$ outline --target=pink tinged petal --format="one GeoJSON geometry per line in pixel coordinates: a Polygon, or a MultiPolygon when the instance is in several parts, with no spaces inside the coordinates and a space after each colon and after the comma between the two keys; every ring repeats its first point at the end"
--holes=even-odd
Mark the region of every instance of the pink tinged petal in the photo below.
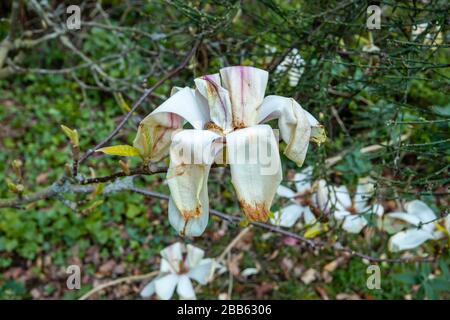
{"type": "Polygon", "coordinates": [[[183,275],[179,277],[179,280],[177,288],[177,292],[181,300],[195,300],[196,298],[195,292],[191,282],[188,276],[184,275],[183,275]]]}
{"type": "Polygon", "coordinates": [[[170,151],[170,157],[171,161],[167,175],[168,183],[171,194],[171,200],[169,203],[169,220],[172,226],[183,236],[198,236],[202,234],[207,225],[209,213],[209,203],[207,187],[207,181],[211,165],[214,160],[215,155],[212,147],[214,140],[220,138],[219,134],[206,130],[196,130],[183,130],[174,136],[170,151]]]}
{"type": "Polygon", "coordinates": [[[277,189],[277,194],[278,196],[291,199],[291,198],[295,197],[296,193],[290,189],[282,185],[280,185],[277,189]]]}
{"type": "Polygon", "coordinates": [[[229,158],[232,180],[234,186],[242,209],[247,218],[252,221],[266,221],[269,215],[271,204],[278,187],[282,179],[281,163],[276,139],[270,126],[264,125],[259,125],[248,128],[238,130],[231,133],[226,136],[227,144],[227,150],[229,158]]]}
{"type": "Polygon", "coordinates": [[[303,164],[307,151],[310,139],[311,131],[311,127],[306,114],[299,104],[294,99],[277,96],[267,96],[264,100],[259,112],[258,119],[259,122],[264,122],[273,119],[278,119],[278,124],[283,141],[287,144],[284,154],[299,166],[303,164]]]}
{"type": "Polygon", "coordinates": [[[360,233],[363,228],[367,225],[367,221],[364,217],[360,216],[353,215],[349,215],[345,217],[344,222],[342,226],[343,229],[350,233],[356,233],[354,234],[360,233]]]}
{"type": "Polygon", "coordinates": [[[155,280],[155,291],[159,298],[163,300],[169,300],[172,296],[179,280],[179,276],[176,274],[169,274],[167,275],[155,280]]]}
{"type": "Polygon", "coordinates": [[[173,90],[174,94],[154,111],[141,121],[133,144],[139,151],[142,157],[148,161],[158,161],[168,155],[171,139],[173,134],[184,125],[184,121],[189,122],[194,128],[203,129],[203,127],[209,120],[209,112],[206,104],[197,97],[192,89],[188,88],[179,89],[173,90]]]}
{"type": "Polygon", "coordinates": [[[228,90],[231,100],[233,119],[233,126],[236,128],[242,128],[252,126],[257,124],[257,109],[261,106],[268,80],[268,74],[266,71],[252,67],[242,66],[235,66],[221,69],[220,72],[223,87],[228,90]]]}
{"type": "Polygon", "coordinates": [[[207,75],[194,80],[198,91],[207,100],[211,121],[223,131],[228,132],[232,130],[232,121],[233,123],[232,114],[231,103],[228,91],[221,86],[219,73],[213,75],[207,75]]]}
{"type": "Polygon", "coordinates": [[[434,212],[423,202],[419,200],[415,200],[410,202],[405,205],[406,211],[410,214],[416,217],[423,223],[427,223],[427,224],[424,224],[422,228],[425,230],[431,231],[435,228],[434,227],[433,223],[428,223],[429,222],[434,220],[437,218],[434,212]]]}
{"type": "Polygon", "coordinates": [[[214,266],[213,261],[212,259],[203,259],[197,266],[189,270],[188,275],[190,278],[195,280],[199,283],[203,285],[207,283],[212,271],[214,266]]]}
{"type": "Polygon", "coordinates": [[[150,297],[151,296],[155,293],[155,280],[153,280],[144,287],[140,293],[141,297],[146,298],[150,297]]]}
{"type": "Polygon", "coordinates": [[[409,230],[399,232],[390,238],[388,246],[390,251],[396,252],[415,248],[419,246],[428,240],[433,239],[433,234],[422,229],[407,229],[409,230]]]}
{"type": "Polygon", "coordinates": [[[296,187],[298,193],[303,193],[309,191],[311,188],[312,173],[313,169],[312,167],[308,167],[297,173],[296,173],[294,178],[296,187]]]}
{"type": "Polygon", "coordinates": [[[283,208],[279,211],[275,212],[273,218],[270,218],[270,222],[273,224],[278,226],[290,228],[290,227],[294,226],[297,221],[301,216],[303,211],[303,209],[300,205],[294,204],[283,208]]]}
{"type": "Polygon", "coordinates": [[[204,250],[203,250],[192,245],[188,244],[187,247],[186,264],[189,269],[193,268],[198,265],[203,258],[205,253],[204,250]]]}

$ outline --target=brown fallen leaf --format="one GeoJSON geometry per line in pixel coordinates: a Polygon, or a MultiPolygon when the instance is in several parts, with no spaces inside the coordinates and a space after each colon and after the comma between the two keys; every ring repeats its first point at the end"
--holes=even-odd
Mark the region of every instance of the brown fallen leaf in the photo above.
{"type": "Polygon", "coordinates": [[[307,285],[311,283],[317,279],[317,271],[314,269],[313,268],[309,268],[309,269],[305,271],[301,277],[301,281],[307,285]]]}
{"type": "Polygon", "coordinates": [[[264,282],[259,285],[255,287],[254,291],[255,291],[256,298],[259,299],[263,298],[266,293],[272,290],[277,287],[275,285],[271,283],[264,282]]]}
{"type": "Polygon", "coordinates": [[[354,293],[340,293],[336,295],[336,299],[339,300],[361,300],[361,297],[358,295],[354,293]]]}
{"type": "Polygon", "coordinates": [[[323,301],[324,300],[329,300],[329,296],[328,296],[326,291],[323,287],[317,286],[315,286],[315,289],[318,294],[319,294],[323,301]]]}

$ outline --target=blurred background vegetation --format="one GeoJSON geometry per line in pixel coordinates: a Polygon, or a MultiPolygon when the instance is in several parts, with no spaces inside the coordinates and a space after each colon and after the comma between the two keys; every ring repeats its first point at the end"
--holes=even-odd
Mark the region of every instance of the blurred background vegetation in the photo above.
{"type": "MultiPolygon", "coordinates": [[[[293,97],[325,125],[329,140],[323,146],[311,148],[304,165],[314,166],[314,177],[354,187],[360,177],[370,176],[376,181],[377,197],[383,201],[386,211],[403,201],[421,198],[439,215],[444,215],[449,205],[450,130],[448,1],[281,1],[276,0],[246,1],[93,1],[1,1],[0,8],[0,174],[0,198],[14,198],[5,181],[18,182],[11,166],[14,160],[22,160],[24,194],[41,190],[56,181],[72,158],[69,143],[60,128],[61,123],[79,131],[81,152],[91,148],[111,132],[146,87],[150,87],[182,61],[198,38],[204,39],[186,69],[158,88],[114,139],[113,144],[132,144],[139,120],[167,98],[172,86],[193,86],[193,78],[230,65],[251,65],[271,71],[267,93],[293,97]],[[304,60],[302,76],[295,86],[289,85],[289,70],[275,72],[282,60],[291,55],[296,48],[304,60]],[[81,5],[82,23],[80,30],[59,29],[67,18],[66,7],[72,4],[81,5]],[[374,4],[382,8],[380,30],[367,30],[367,7],[374,4]],[[359,149],[376,144],[384,144],[378,151],[363,154],[359,149]],[[325,166],[325,160],[336,155],[344,157],[334,166],[325,166]],[[414,31],[425,23],[425,30],[414,38],[414,31]]],[[[103,281],[117,277],[148,272],[158,269],[158,251],[179,239],[168,223],[166,202],[127,192],[103,196],[94,192],[87,195],[66,194],[14,208],[0,208],[0,298],[15,299],[76,298],[103,281]],[[80,291],[67,291],[65,267],[71,264],[82,265],[82,286],[80,291]]],[[[286,245],[282,237],[254,228],[236,249],[235,264],[240,269],[257,266],[261,271],[249,279],[235,275],[232,298],[314,299],[329,298],[396,299],[449,298],[449,286],[431,280],[448,275],[448,245],[426,244],[418,253],[440,256],[432,263],[380,264],[382,272],[381,291],[366,288],[367,262],[328,250],[316,251],[300,243],[295,246],[286,245]],[[315,277],[309,282],[301,279],[307,271],[315,277]],[[331,273],[324,267],[334,261],[337,266],[331,273]]],[[[226,168],[216,168],[211,173],[209,184],[211,207],[232,215],[241,214],[226,168]]],[[[341,230],[332,230],[319,236],[330,241],[337,239],[360,251],[376,256],[390,256],[386,248],[387,235],[371,231],[360,235],[344,235],[341,230]]],[[[207,251],[208,256],[218,256],[241,228],[213,218],[202,238],[187,240],[207,251]]],[[[80,173],[86,177],[107,175],[120,169],[117,157],[94,155],[80,167],[80,173]]],[[[226,274],[198,291],[198,298],[214,299],[229,288],[226,274]]],[[[136,185],[167,194],[165,174],[135,178],[136,185]]],[[[115,287],[102,293],[104,298],[136,298],[142,283],[115,287]]],[[[297,170],[291,161],[283,161],[286,180],[297,170]]],[[[130,168],[138,165],[138,159],[131,159],[130,168]]]]}

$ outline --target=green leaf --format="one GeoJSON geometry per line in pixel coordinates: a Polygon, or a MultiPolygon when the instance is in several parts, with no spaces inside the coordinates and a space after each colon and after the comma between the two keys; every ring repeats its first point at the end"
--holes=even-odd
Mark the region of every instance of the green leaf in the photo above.
{"type": "Polygon", "coordinates": [[[96,152],[102,152],[109,155],[128,156],[138,156],[140,155],[138,149],[132,146],[128,145],[116,145],[118,146],[113,146],[101,148],[96,150],[96,152]]]}
{"type": "Polygon", "coordinates": [[[124,99],[122,94],[120,93],[115,92],[114,95],[114,97],[122,110],[126,112],[132,111],[131,110],[131,109],[129,105],[128,105],[124,99]]]}
{"type": "Polygon", "coordinates": [[[413,285],[418,283],[416,274],[412,273],[401,273],[403,274],[399,274],[392,276],[397,280],[403,282],[403,283],[413,285]]]}

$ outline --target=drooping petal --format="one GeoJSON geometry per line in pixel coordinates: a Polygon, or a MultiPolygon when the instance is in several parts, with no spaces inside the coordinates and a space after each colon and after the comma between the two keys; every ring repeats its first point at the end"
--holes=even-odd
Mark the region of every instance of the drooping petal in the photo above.
{"type": "Polygon", "coordinates": [[[423,243],[428,240],[433,239],[433,235],[430,233],[422,229],[407,229],[409,230],[399,232],[390,238],[388,246],[390,251],[396,252],[415,248],[419,246],[423,243]]]}
{"type": "Polygon", "coordinates": [[[309,191],[311,188],[311,184],[313,168],[310,166],[302,170],[298,173],[296,173],[294,177],[296,188],[298,193],[303,193],[309,191]]]}
{"type": "Polygon", "coordinates": [[[138,128],[138,131],[133,144],[139,151],[142,157],[148,161],[158,161],[167,156],[172,136],[174,132],[182,127],[185,121],[189,122],[195,129],[203,129],[204,125],[209,121],[209,113],[207,105],[196,95],[194,90],[187,88],[173,90],[174,94],[167,100],[141,121],[138,128]]]}
{"type": "Polygon", "coordinates": [[[171,224],[181,235],[190,236],[198,236],[202,234],[207,225],[209,213],[209,202],[207,188],[207,181],[211,165],[214,160],[215,155],[213,145],[213,141],[221,137],[217,134],[207,130],[192,130],[182,130],[174,136],[170,151],[170,157],[171,161],[167,175],[169,188],[171,193],[171,201],[169,201],[169,220],[171,224]]]}
{"type": "Polygon", "coordinates": [[[258,122],[264,122],[273,119],[278,118],[278,124],[280,131],[281,137],[287,146],[284,152],[286,156],[300,166],[302,165],[305,158],[309,143],[311,134],[311,125],[306,114],[302,108],[294,99],[277,96],[267,96],[264,100],[258,115],[258,122]]]}
{"type": "Polygon", "coordinates": [[[199,264],[199,262],[203,259],[205,252],[201,249],[194,246],[188,243],[187,247],[186,264],[189,269],[193,268],[199,264]]]}
{"type": "Polygon", "coordinates": [[[206,99],[208,103],[211,121],[223,131],[228,132],[232,130],[232,126],[233,120],[232,115],[231,102],[228,91],[221,86],[220,78],[219,74],[215,74],[211,75],[206,75],[194,80],[196,84],[197,89],[201,94],[206,99]]]}
{"type": "Polygon", "coordinates": [[[282,185],[280,185],[277,189],[277,195],[281,197],[292,199],[294,197],[296,193],[290,189],[282,185]]]}
{"type": "Polygon", "coordinates": [[[295,204],[293,204],[283,208],[279,211],[275,212],[273,218],[270,218],[270,222],[273,224],[278,226],[290,228],[290,227],[294,226],[298,219],[301,217],[303,210],[302,206],[295,204]]]}
{"type": "Polygon", "coordinates": [[[390,219],[397,219],[402,220],[406,222],[415,226],[419,226],[420,223],[420,219],[417,217],[408,213],[400,212],[393,212],[386,215],[385,218],[390,219]]]}
{"type": "Polygon", "coordinates": [[[214,266],[213,263],[214,263],[212,259],[203,259],[202,261],[198,263],[195,267],[189,270],[188,275],[191,278],[203,285],[207,283],[212,270],[214,266]]]}
{"type": "Polygon", "coordinates": [[[155,280],[155,291],[159,298],[163,300],[169,300],[172,296],[179,280],[179,276],[176,274],[169,274],[167,275],[155,280]]]}
{"type": "Polygon", "coordinates": [[[257,68],[245,66],[234,66],[221,69],[220,72],[223,87],[228,90],[231,100],[233,119],[233,126],[236,128],[242,128],[252,126],[257,124],[257,109],[261,106],[268,80],[268,72],[257,68]]]}
{"type": "Polygon", "coordinates": [[[142,291],[140,293],[141,297],[146,298],[152,296],[155,292],[155,280],[154,280],[150,282],[142,289],[142,291]]]}
{"type": "Polygon", "coordinates": [[[367,220],[363,217],[356,215],[349,215],[345,217],[342,227],[345,230],[350,233],[354,233],[356,234],[360,232],[367,224],[367,220]]]}
{"type": "Polygon", "coordinates": [[[177,292],[181,300],[195,300],[196,298],[195,292],[191,282],[188,276],[187,275],[183,275],[179,277],[179,280],[177,288],[177,292]]]}
{"type": "Polygon", "coordinates": [[[259,125],[234,131],[226,136],[227,144],[227,150],[229,158],[232,180],[234,186],[242,209],[249,220],[254,221],[266,221],[269,215],[271,204],[277,189],[282,179],[281,163],[278,149],[277,142],[270,126],[266,125],[259,125]]]}
{"type": "Polygon", "coordinates": [[[431,232],[434,228],[434,227],[433,223],[429,223],[429,222],[434,220],[437,218],[435,213],[423,202],[419,200],[415,200],[405,204],[405,208],[408,213],[412,215],[417,217],[423,224],[424,222],[423,229],[431,232]]]}

